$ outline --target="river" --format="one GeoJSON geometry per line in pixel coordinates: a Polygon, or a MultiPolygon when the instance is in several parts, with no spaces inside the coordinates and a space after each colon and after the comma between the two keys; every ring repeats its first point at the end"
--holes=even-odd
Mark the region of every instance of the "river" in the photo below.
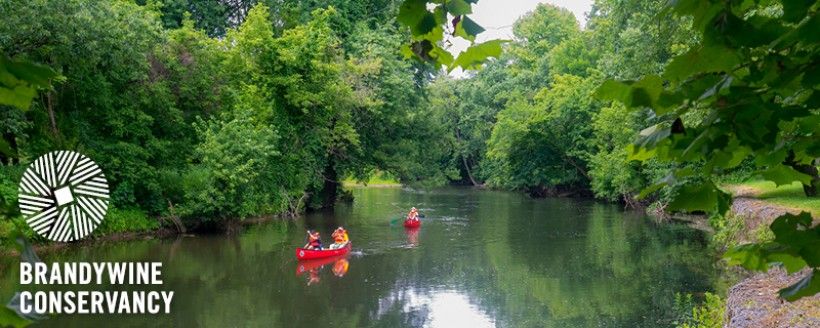
{"type": "MultiPolygon", "coordinates": [[[[532,199],[517,193],[451,188],[423,191],[395,188],[355,188],[355,202],[338,206],[333,212],[312,213],[293,221],[278,221],[252,225],[234,235],[202,235],[166,240],[153,239],[123,242],[103,242],[81,247],[72,247],[42,255],[44,261],[161,261],[163,286],[149,286],[146,290],[171,290],[175,292],[171,315],[65,315],[38,322],[38,326],[71,327],[116,326],[298,327],[671,327],[681,310],[675,306],[675,294],[700,293],[714,289],[715,269],[703,233],[679,224],[659,223],[641,214],[622,210],[619,206],[586,200],[564,199],[532,199]],[[304,243],[305,228],[319,229],[327,243],[331,230],[340,225],[347,227],[354,247],[349,257],[324,263],[297,263],[293,248],[304,243]],[[406,230],[393,219],[414,205],[426,216],[419,230],[406,230]]],[[[15,290],[19,290],[17,266],[12,259],[0,259],[0,297],[7,301],[15,290]]],[[[85,290],[136,290],[140,287],[93,286],[85,290]]]]}

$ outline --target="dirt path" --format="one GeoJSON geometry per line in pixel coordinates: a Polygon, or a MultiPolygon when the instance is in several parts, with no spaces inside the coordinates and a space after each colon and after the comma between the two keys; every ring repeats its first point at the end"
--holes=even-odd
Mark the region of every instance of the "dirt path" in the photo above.
{"type": "MultiPolygon", "coordinates": [[[[810,271],[806,270],[788,276],[784,270],[777,268],[765,273],[759,273],[743,280],[731,288],[728,292],[725,327],[734,328],[781,327],[820,327],[820,294],[793,302],[784,301],[778,297],[778,290],[794,283],[806,275],[810,271]]],[[[744,235],[748,235],[761,225],[770,225],[773,220],[784,213],[798,213],[798,210],[772,204],[762,200],[742,196],[734,199],[731,212],[746,218],[745,222],[744,235]]]]}
{"type": "Polygon", "coordinates": [[[812,297],[806,297],[794,302],[788,302],[779,298],[777,293],[780,288],[794,283],[804,276],[808,270],[791,275],[787,275],[783,269],[773,269],[766,273],[757,274],[744,280],[730,288],[726,307],[726,327],[738,328],[781,327],[807,328],[812,327],[820,327],[820,297],[816,295],[812,297]]]}

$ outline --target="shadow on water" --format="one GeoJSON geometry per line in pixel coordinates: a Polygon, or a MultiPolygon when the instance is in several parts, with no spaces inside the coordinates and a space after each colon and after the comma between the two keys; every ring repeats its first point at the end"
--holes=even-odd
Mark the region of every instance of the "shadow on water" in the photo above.
{"type": "MultiPolygon", "coordinates": [[[[176,291],[171,314],[116,316],[117,323],[123,326],[163,325],[220,327],[227,326],[302,327],[329,325],[337,327],[647,327],[670,326],[677,314],[674,304],[675,293],[709,291],[715,275],[702,233],[679,225],[659,225],[639,214],[622,212],[618,207],[589,201],[566,199],[532,199],[513,193],[452,188],[423,192],[387,188],[353,189],[356,201],[329,212],[311,213],[301,220],[256,225],[237,235],[200,236],[169,240],[149,240],[100,244],[89,247],[68,249],[42,256],[45,261],[163,261],[163,285],[146,288],[176,291]],[[341,224],[347,228],[355,249],[347,256],[306,263],[297,263],[292,250],[304,243],[305,228],[318,229],[328,243],[331,231],[341,224]],[[411,231],[389,223],[413,205],[426,215],[421,229],[411,231]]],[[[112,316],[74,315],[39,322],[43,326],[80,327],[111,324],[112,316]]],[[[17,289],[18,268],[6,259],[0,284],[5,300],[17,289]]],[[[137,290],[141,287],[92,285],[81,288],[96,290],[137,290]]],[[[49,288],[78,290],[82,287],[49,288]]]]}

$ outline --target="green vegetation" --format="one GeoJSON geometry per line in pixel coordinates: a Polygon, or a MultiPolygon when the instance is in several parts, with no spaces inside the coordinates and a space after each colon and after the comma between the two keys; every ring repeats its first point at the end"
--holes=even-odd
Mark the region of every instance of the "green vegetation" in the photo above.
{"type": "Polygon", "coordinates": [[[110,209],[106,217],[106,218],[94,232],[97,235],[105,235],[118,232],[142,232],[156,230],[160,225],[158,219],[148,217],[143,211],[135,210],[130,210],[110,209]]]}
{"type": "MultiPolygon", "coordinates": [[[[644,190],[645,195],[668,185],[675,191],[667,209],[675,211],[705,211],[721,217],[728,211],[731,197],[716,186],[716,178],[751,158],[759,176],[780,185],[801,181],[806,196],[817,197],[820,180],[815,161],[820,156],[818,103],[817,58],[819,50],[816,32],[819,21],[817,2],[767,1],[692,1],[671,2],[668,12],[675,16],[692,19],[692,29],[699,34],[699,43],[673,57],[660,75],[650,74],[635,79],[606,80],[596,91],[598,98],[619,102],[643,112],[649,107],[653,115],[653,124],[641,131],[640,137],[630,151],[630,158],[637,160],[654,159],[674,164],[665,178],[655,185],[644,190]]],[[[730,262],[751,269],[765,271],[772,265],[782,264],[791,274],[807,266],[813,268],[813,273],[791,287],[781,290],[781,297],[791,300],[820,292],[820,279],[813,279],[820,269],[820,226],[813,226],[808,212],[798,215],[783,215],[770,225],[775,236],[772,242],[739,246],[726,254],[730,262]]]]}
{"type": "Polygon", "coordinates": [[[472,13],[472,4],[478,0],[404,0],[401,5],[396,18],[398,22],[409,28],[411,35],[411,42],[402,46],[402,53],[408,58],[413,58],[419,61],[431,64],[436,68],[442,68],[449,72],[458,67],[465,69],[478,69],[485,63],[488,58],[497,57],[501,54],[504,40],[492,40],[479,44],[475,43],[476,36],[485,29],[467,16],[472,13]],[[452,42],[450,38],[459,38],[470,43],[469,47],[455,57],[447,49],[452,42]]]}
{"type": "Polygon", "coordinates": [[[682,304],[691,306],[691,315],[686,316],[678,326],[678,328],[717,328],[724,327],[725,311],[725,300],[717,295],[707,292],[705,295],[705,301],[700,306],[692,306],[691,294],[684,297],[678,297],[675,303],[682,304]]]}
{"type": "Polygon", "coordinates": [[[8,18],[0,27],[0,50],[15,60],[3,59],[3,69],[11,74],[1,87],[21,94],[19,98],[2,98],[24,111],[4,106],[2,110],[3,142],[10,150],[2,153],[1,195],[9,217],[16,217],[16,185],[23,167],[49,150],[74,148],[100,164],[111,185],[112,220],[102,232],[156,228],[157,217],[179,216],[188,227],[266,214],[295,213],[307,208],[331,207],[339,194],[341,176],[366,181],[373,171],[384,171],[403,183],[429,182],[442,184],[448,175],[437,162],[448,145],[436,141],[437,125],[419,111],[428,68],[404,60],[399,48],[407,34],[397,23],[381,23],[396,16],[399,4],[388,1],[339,2],[336,6],[289,1],[272,8],[265,5],[229,4],[246,7],[199,10],[193,15],[184,14],[182,2],[120,2],[75,0],[62,2],[44,1],[16,1],[0,6],[0,14],[8,18]]]}
{"type": "Polygon", "coordinates": [[[368,179],[364,181],[360,181],[350,177],[342,181],[343,185],[348,186],[373,186],[377,187],[394,186],[401,186],[400,182],[395,178],[391,176],[387,173],[379,171],[371,175],[368,179]]]}
{"type": "MultiPolygon", "coordinates": [[[[591,192],[598,197],[632,204],[635,199],[661,199],[668,211],[711,213],[717,226],[730,207],[731,196],[718,188],[715,181],[736,171],[752,169],[754,175],[783,186],[799,180],[806,197],[817,197],[820,180],[815,161],[820,158],[817,65],[818,40],[816,36],[818,3],[809,2],[688,0],[669,3],[658,1],[634,2],[596,1],[586,29],[581,30],[569,11],[544,4],[520,19],[514,26],[515,37],[499,60],[466,81],[445,79],[431,104],[440,115],[456,149],[448,162],[459,167],[461,181],[527,191],[535,195],[562,195],[591,192]]],[[[771,226],[775,239],[765,244],[741,246],[726,254],[732,261],[752,269],[765,270],[771,265],[784,264],[790,273],[807,266],[820,270],[820,226],[812,227],[810,214],[782,217],[771,226]]],[[[809,276],[791,288],[782,290],[782,296],[791,300],[820,291],[820,280],[809,276]]]]}
{"type": "Polygon", "coordinates": [[[724,185],[724,189],[736,197],[738,196],[754,198],[764,200],[768,203],[775,204],[787,208],[810,212],[814,218],[820,217],[820,198],[814,197],[807,197],[804,192],[802,184],[799,182],[778,186],[775,182],[761,180],[757,180],[734,184],[730,184],[724,185]]]}
{"type": "MultiPolygon", "coordinates": [[[[776,189],[755,183],[740,186],[754,191],[755,198],[817,213],[819,134],[818,2],[765,0],[595,1],[584,28],[568,10],[543,3],[513,24],[514,39],[474,43],[482,28],[468,17],[476,0],[256,1],[192,3],[188,1],[16,0],[0,4],[0,107],[0,209],[2,238],[9,238],[21,220],[16,210],[16,186],[23,168],[45,152],[61,149],[79,150],[100,164],[110,183],[112,210],[100,233],[157,229],[163,217],[179,217],[185,226],[212,226],[260,215],[300,213],[308,208],[331,208],[339,198],[343,180],[382,181],[424,185],[460,183],[523,191],[536,196],[581,195],[638,206],[653,202],[669,211],[708,213],[725,244],[733,244],[741,218],[724,219],[732,197],[717,187],[724,177],[749,175],[776,183],[776,189]],[[469,41],[470,47],[458,55],[445,49],[455,37],[469,41]],[[446,73],[456,68],[469,69],[464,79],[446,73]]],[[[738,246],[727,253],[730,261],[759,271],[782,263],[791,273],[809,265],[815,273],[781,294],[789,300],[820,292],[820,228],[808,213],[778,217],[769,233],[757,229],[758,244],[738,246]]],[[[710,319],[712,310],[703,310],[695,321],[710,319]]]]}
{"type": "MultiPolygon", "coordinates": [[[[484,56],[446,59],[441,42],[458,37],[472,42],[482,29],[469,19],[472,1],[439,2],[425,7],[425,1],[337,3],[333,6],[285,1],[282,5],[198,10],[188,16],[177,1],[140,3],[73,0],[60,3],[40,1],[15,3],[2,9],[13,20],[4,25],[0,48],[21,63],[48,63],[57,77],[38,65],[34,87],[45,88],[25,111],[6,110],[4,140],[12,151],[3,160],[10,168],[19,168],[48,150],[68,148],[82,151],[102,165],[112,185],[112,206],[125,211],[138,210],[153,218],[177,214],[188,225],[331,206],[337,198],[341,179],[368,180],[373,172],[385,172],[401,183],[430,185],[455,182],[526,191],[534,195],[586,195],[636,205],[635,196],[659,179],[677,187],[650,194],[646,201],[671,201],[669,209],[684,210],[675,200],[690,191],[704,190],[707,200],[727,200],[692,173],[718,165],[702,162],[703,154],[682,161],[629,150],[635,137],[648,125],[670,130],[677,116],[628,108],[657,105],[663,79],[677,81],[667,100],[687,99],[685,77],[703,72],[683,72],[679,63],[703,48],[703,27],[685,12],[670,15],[664,1],[597,1],[583,30],[568,10],[541,4],[514,24],[515,39],[503,44],[504,52],[480,50],[488,43],[474,44],[466,52],[484,56]],[[453,79],[434,67],[475,67],[486,62],[483,70],[467,73],[469,78],[453,79]],[[96,47],[78,47],[85,39],[95,39],[96,47]],[[648,92],[648,103],[628,93],[648,92]],[[632,85],[607,79],[632,79],[642,81],[632,85]],[[410,54],[400,48],[410,38],[410,54]],[[603,101],[592,97],[596,94],[618,101],[603,101]],[[406,54],[421,61],[405,61],[406,54]],[[676,174],[664,178],[669,168],[676,174]]],[[[795,118],[810,120],[784,130],[797,152],[787,159],[795,164],[768,169],[766,163],[743,164],[764,169],[759,173],[789,184],[790,168],[806,161],[811,132],[798,129],[812,121],[811,111],[795,111],[795,118]]],[[[648,151],[666,145],[661,131],[651,143],[639,143],[648,151]]],[[[740,164],[748,152],[739,151],[726,168],[740,164]]],[[[0,174],[5,185],[15,185],[16,175],[0,174]]],[[[684,114],[688,126],[704,115],[684,114]]],[[[5,204],[15,203],[13,191],[6,198],[5,204]]],[[[764,16],[776,17],[777,11],[768,10],[764,16]]]]}
{"type": "Polygon", "coordinates": [[[516,38],[506,45],[504,54],[467,79],[454,79],[443,76],[432,84],[430,105],[454,148],[447,163],[458,170],[460,182],[526,191],[534,195],[552,195],[591,194],[603,199],[633,203],[633,197],[659,175],[664,166],[658,163],[637,163],[628,161],[626,149],[648,118],[646,114],[629,112],[622,104],[598,102],[592,95],[605,78],[634,77],[659,73],[673,55],[689,48],[696,40],[685,19],[664,19],[659,22],[653,18],[661,14],[664,1],[634,2],[597,1],[584,30],[568,10],[549,5],[541,5],[517,21],[512,29],[516,38]]]}

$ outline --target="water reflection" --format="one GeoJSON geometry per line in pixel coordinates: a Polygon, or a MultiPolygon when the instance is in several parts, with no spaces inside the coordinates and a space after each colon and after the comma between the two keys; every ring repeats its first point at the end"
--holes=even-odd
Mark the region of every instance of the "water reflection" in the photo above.
{"type": "Polygon", "coordinates": [[[412,248],[418,246],[419,244],[419,233],[421,229],[417,227],[418,228],[405,228],[405,233],[408,247],[412,248]]]}
{"type": "MultiPolygon", "coordinates": [[[[400,189],[355,189],[353,205],[341,205],[335,212],[313,213],[301,220],[255,225],[238,235],[199,236],[174,240],[149,240],[71,248],[41,256],[46,261],[163,261],[163,289],[176,291],[171,315],[114,317],[119,326],[180,326],[231,327],[235,326],[312,327],[329,324],[335,327],[591,327],[674,327],[674,293],[710,291],[713,274],[712,259],[706,255],[705,238],[698,232],[679,225],[659,225],[637,214],[625,213],[615,206],[565,199],[532,200],[518,194],[460,189],[446,189],[433,192],[406,192],[400,189]],[[297,262],[292,251],[303,244],[305,228],[316,228],[325,236],[342,224],[355,236],[356,249],[346,257],[297,262]],[[419,231],[389,224],[398,212],[392,205],[425,208],[428,219],[419,231]]],[[[38,323],[43,326],[73,327],[106,326],[112,322],[111,316],[62,316],[38,323]]],[[[9,259],[0,259],[0,299],[8,300],[18,288],[19,268],[9,259]]],[[[94,290],[118,290],[123,286],[85,286],[94,290]]]]}
{"type": "Polygon", "coordinates": [[[312,285],[320,282],[321,280],[320,273],[326,266],[331,265],[333,275],[340,278],[344,276],[349,269],[350,264],[347,258],[349,254],[339,256],[319,259],[299,261],[296,262],[297,269],[296,270],[296,275],[299,276],[308,272],[307,285],[312,285]]]}
{"type": "Polygon", "coordinates": [[[492,317],[484,312],[477,306],[471,302],[469,296],[453,290],[419,291],[414,289],[406,290],[397,289],[393,292],[380,300],[376,321],[398,309],[408,317],[411,325],[421,327],[451,327],[456,328],[460,327],[471,328],[495,327],[496,323],[492,317]]]}
{"type": "Polygon", "coordinates": [[[345,258],[343,258],[338,260],[334,263],[332,271],[333,271],[334,275],[341,278],[342,277],[348,272],[349,268],[349,261],[345,258]]]}

